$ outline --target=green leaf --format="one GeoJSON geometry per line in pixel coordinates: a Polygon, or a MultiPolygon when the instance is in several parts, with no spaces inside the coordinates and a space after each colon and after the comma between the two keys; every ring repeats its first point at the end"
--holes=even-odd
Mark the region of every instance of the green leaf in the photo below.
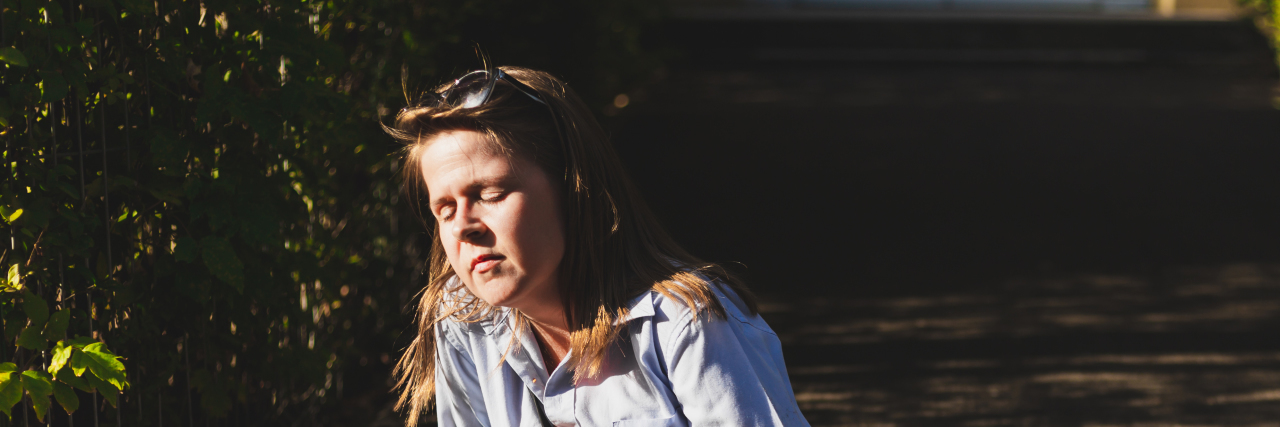
{"type": "Polygon", "coordinates": [[[6,100],[0,97],[0,127],[8,126],[8,117],[13,113],[12,108],[6,100]]]}
{"type": "Polygon", "coordinates": [[[22,379],[24,387],[29,394],[38,394],[46,396],[52,393],[52,386],[50,382],[52,376],[46,372],[34,370],[27,370],[22,372],[22,379]]]}
{"type": "Polygon", "coordinates": [[[116,400],[119,393],[119,389],[109,382],[103,380],[91,374],[83,377],[87,383],[100,393],[113,407],[117,406],[116,400]]]}
{"type": "Polygon", "coordinates": [[[24,213],[23,209],[19,208],[14,211],[3,218],[9,223],[12,223],[18,219],[24,213]]]}
{"type": "Polygon", "coordinates": [[[24,310],[31,322],[31,326],[42,329],[49,317],[49,311],[47,303],[42,298],[29,291],[25,291],[23,297],[23,306],[24,310]]]}
{"type": "Polygon", "coordinates": [[[231,285],[239,293],[243,293],[244,279],[243,264],[236,255],[230,243],[226,239],[210,236],[201,240],[201,248],[205,265],[214,276],[231,285]]]}
{"type": "Polygon", "coordinates": [[[106,277],[110,275],[110,267],[107,263],[106,256],[104,255],[98,257],[95,266],[94,272],[97,277],[106,277]]]}
{"type": "Polygon", "coordinates": [[[77,394],[71,387],[64,383],[55,381],[56,382],[52,382],[53,389],[53,393],[58,402],[68,414],[75,412],[78,408],[79,403],[77,394]]]}
{"type": "Polygon", "coordinates": [[[67,343],[77,349],[82,349],[91,344],[99,342],[91,337],[82,336],[78,336],[66,341],[67,343]]]}
{"type": "Polygon", "coordinates": [[[186,236],[182,236],[177,239],[173,250],[174,260],[181,262],[193,262],[197,259],[198,251],[198,243],[193,239],[186,236]]]}
{"type": "Polygon", "coordinates": [[[84,373],[88,368],[89,360],[87,356],[85,356],[83,352],[73,352],[70,360],[70,364],[73,372],[76,377],[82,377],[84,373]]]}
{"type": "Polygon", "coordinates": [[[62,75],[54,71],[43,71],[39,73],[43,81],[42,82],[43,91],[40,102],[50,102],[59,100],[67,96],[68,90],[68,84],[62,75]]]}
{"type": "Polygon", "coordinates": [[[127,387],[127,383],[124,364],[119,361],[120,357],[113,354],[107,349],[103,343],[94,343],[85,347],[82,351],[85,366],[87,366],[93,375],[114,385],[116,389],[123,389],[127,387]]]}
{"type": "Polygon", "coordinates": [[[34,350],[43,350],[47,348],[47,342],[41,334],[41,328],[33,325],[24,329],[19,336],[17,343],[18,346],[34,350]]]}
{"type": "Polygon", "coordinates": [[[69,367],[64,367],[55,374],[56,379],[61,382],[86,392],[93,392],[94,390],[85,380],[79,377],[75,376],[73,370],[69,367]]]}
{"type": "Polygon", "coordinates": [[[75,188],[68,183],[62,182],[58,182],[54,185],[65,194],[72,198],[78,198],[79,194],[75,188]]]}
{"type": "Polygon", "coordinates": [[[66,366],[70,360],[74,347],[69,345],[65,345],[64,341],[58,341],[55,346],[52,359],[48,368],[48,372],[52,373],[56,373],[66,366]]]}
{"type": "Polygon", "coordinates": [[[22,289],[20,268],[18,264],[13,264],[8,270],[5,282],[5,289],[15,291],[22,289]]]}
{"type": "Polygon", "coordinates": [[[27,370],[22,373],[21,381],[23,386],[29,395],[38,420],[43,422],[46,415],[51,404],[49,396],[53,392],[53,388],[50,382],[50,375],[42,371],[27,370]]]}
{"type": "Polygon", "coordinates": [[[0,48],[0,60],[11,65],[23,67],[27,67],[29,65],[26,57],[17,49],[13,47],[7,47],[3,48],[0,48]]]}
{"type": "Polygon", "coordinates": [[[49,341],[54,341],[64,336],[70,321],[71,313],[69,309],[62,309],[51,315],[48,321],[43,334],[44,338],[49,341]]]}
{"type": "Polygon", "coordinates": [[[24,213],[24,225],[34,225],[41,228],[45,227],[48,224],[49,218],[53,212],[49,209],[50,203],[48,203],[48,199],[40,199],[24,213]]]}
{"type": "Polygon", "coordinates": [[[0,412],[2,412],[11,419],[11,410],[15,405],[21,401],[24,392],[19,375],[13,372],[0,373],[0,412]]]}
{"type": "Polygon", "coordinates": [[[88,37],[92,33],[92,29],[93,25],[92,21],[87,18],[73,24],[73,28],[75,28],[81,37],[88,37]]]}
{"type": "Polygon", "coordinates": [[[15,340],[18,336],[26,322],[26,319],[19,310],[12,310],[4,317],[4,332],[6,340],[15,340]]]}
{"type": "Polygon", "coordinates": [[[0,374],[12,372],[17,372],[17,367],[15,363],[9,362],[0,363],[0,374]]]}

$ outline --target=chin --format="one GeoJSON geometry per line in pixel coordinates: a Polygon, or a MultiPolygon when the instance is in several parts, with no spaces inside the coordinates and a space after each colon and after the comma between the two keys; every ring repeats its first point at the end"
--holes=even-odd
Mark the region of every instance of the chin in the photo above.
{"type": "Polygon", "coordinates": [[[476,289],[472,289],[472,293],[488,304],[494,306],[505,307],[509,307],[515,296],[515,288],[513,285],[506,283],[492,281],[476,285],[476,289]]]}

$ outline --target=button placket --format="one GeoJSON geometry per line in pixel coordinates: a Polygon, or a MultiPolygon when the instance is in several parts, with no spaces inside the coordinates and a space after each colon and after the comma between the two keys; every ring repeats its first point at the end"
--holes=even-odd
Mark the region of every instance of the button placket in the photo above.
{"type": "Polygon", "coordinates": [[[517,345],[509,350],[505,357],[504,363],[519,377],[525,387],[541,398],[545,395],[546,380],[545,371],[537,345],[528,331],[515,331],[514,316],[507,316],[501,324],[496,327],[491,335],[495,348],[507,348],[513,333],[517,333],[517,345]]]}
{"type": "Polygon", "coordinates": [[[548,380],[547,394],[543,402],[549,420],[558,426],[565,425],[576,425],[574,398],[576,392],[572,379],[572,371],[558,368],[548,380]]]}

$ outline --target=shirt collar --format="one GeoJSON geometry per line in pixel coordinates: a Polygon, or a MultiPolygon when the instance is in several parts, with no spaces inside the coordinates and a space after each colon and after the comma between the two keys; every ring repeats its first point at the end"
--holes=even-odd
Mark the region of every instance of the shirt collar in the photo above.
{"type": "MultiPolygon", "coordinates": [[[[502,340],[509,339],[512,326],[511,309],[503,308],[498,310],[492,315],[478,322],[487,335],[500,335],[496,338],[502,340]]],[[[653,296],[654,292],[649,290],[634,298],[628,303],[629,309],[627,315],[619,319],[616,323],[627,323],[631,321],[655,316],[653,296]]]]}
{"type": "Polygon", "coordinates": [[[620,323],[626,323],[634,320],[653,317],[655,314],[653,299],[654,291],[650,290],[632,299],[629,303],[629,310],[627,315],[617,321],[620,323]]]}
{"type": "Polygon", "coordinates": [[[488,336],[497,334],[506,336],[508,339],[511,328],[511,311],[507,308],[499,308],[490,316],[488,316],[478,322],[488,336]]]}

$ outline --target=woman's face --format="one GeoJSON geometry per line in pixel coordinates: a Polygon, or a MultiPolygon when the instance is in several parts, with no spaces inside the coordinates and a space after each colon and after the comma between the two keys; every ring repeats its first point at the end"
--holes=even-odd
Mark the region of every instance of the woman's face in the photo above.
{"type": "Polygon", "coordinates": [[[454,270],[470,292],[491,305],[517,308],[530,314],[560,306],[558,290],[559,266],[564,253],[565,239],[556,190],[547,176],[535,163],[521,159],[510,159],[496,150],[482,133],[463,130],[444,133],[428,139],[419,159],[429,196],[430,209],[439,226],[439,238],[454,270]]]}

